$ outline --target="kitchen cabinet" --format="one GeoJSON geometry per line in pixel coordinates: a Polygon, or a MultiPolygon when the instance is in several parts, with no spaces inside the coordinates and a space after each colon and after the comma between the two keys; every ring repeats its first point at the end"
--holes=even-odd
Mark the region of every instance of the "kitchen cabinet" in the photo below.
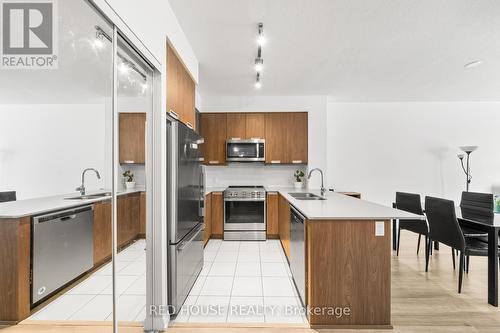
{"type": "Polygon", "coordinates": [[[212,236],[215,238],[223,238],[224,209],[223,192],[212,192],[211,201],[211,222],[212,236]]]}
{"type": "Polygon", "coordinates": [[[265,138],[266,133],[265,132],[265,113],[246,113],[245,121],[245,133],[247,139],[258,138],[265,138]]]}
{"type": "Polygon", "coordinates": [[[94,205],[94,223],[93,234],[94,240],[93,261],[95,267],[110,257],[112,249],[112,217],[111,204],[110,200],[105,202],[99,202],[94,205]]]}
{"type": "Polygon", "coordinates": [[[212,206],[212,199],[211,201],[212,196],[211,193],[210,193],[205,196],[204,211],[204,222],[205,226],[204,233],[204,244],[205,246],[211,237],[212,233],[212,209],[211,204],[212,206]]]}
{"type": "Polygon", "coordinates": [[[246,115],[243,113],[227,113],[226,118],[226,139],[246,139],[246,115]]]}
{"type": "Polygon", "coordinates": [[[308,115],[304,112],[295,112],[293,113],[286,113],[283,120],[286,124],[286,154],[285,163],[290,164],[307,164],[308,158],[308,115]]]}
{"type": "Polygon", "coordinates": [[[277,192],[268,192],[266,196],[266,205],[267,209],[266,216],[266,234],[268,239],[279,238],[278,220],[279,218],[279,196],[277,192]]]}
{"type": "Polygon", "coordinates": [[[117,231],[118,247],[122,247],[132,240],[136,238],[139,232],[140,206],[140,193],[131,193],[133,194],[124,195],[120,196],[117,201],[117,231]]]}
{"type": "Polygon", "coordinates": [[[169,43],[167,43],[167,111],[173,114],[182,122],[194,129],[196,127],[195,120],[195,84],[189,73],[169,43]]]}
{"type": "Polygon", "coordinates": [[[281,195],[279,195],[279,199],[278,206],[279,204],[278,221],[278,231],[280,240],[288,261],[290,261],[290,207],[288,201],[281,195]]]}
{"type": "Polygon", "coordinates": [[[266,150],[266,164],[281,164],[286,163],[287,132],[287,128],[286,113],[266,113],[265,118],[265,128],[266,150]]]}
{"type": "Polygon", "coordinates": [[[140,211],[139,230],[139,236],[145,238],[146,232],[146,193],[144,192],[140,192],[140,211]]]}
{"type": "Polygon", "coordinates": [[[119,162],[123,164],[130,163],[141,164],[145,164],[145,131],[146,113],[119,113],[119,162]]]}
{"type": "Polygon", "coordinates": [[[204,139],[204,144],[202,144],[202,148],[205,164],[210,165],[224,165],[226,153],[225,150],[226,133],[227,123],[226,125],[227,118],[225,113],[202,113],[200,116],[200,134],[204,139]]]}

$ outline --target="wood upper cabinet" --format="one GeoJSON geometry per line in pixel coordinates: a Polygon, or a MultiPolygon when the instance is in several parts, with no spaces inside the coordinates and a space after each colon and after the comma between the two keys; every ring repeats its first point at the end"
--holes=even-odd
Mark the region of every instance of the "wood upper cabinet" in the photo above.
{"type": "Polygon", "coordinates": [[[210,193],[205,196],[204,211],[204,225],[205,223],[204,235],[203,240],[204,238],[204,246],[208,242],[212,234],[212,209],[211,204],[212,206],[212,199],[211,201],[212,196],[211,193],[210,193]]]}
{"type": "Polygon", "coordinates": [[[286,163],[291,164],[306,164],[308,161],[308,114],[304,112],[285,113],[285,120],[287,129],[286,148],[286,163]]]}
{"type": "Polygon", "coordinates": [[[227,113],[226,118],[226,139],[246,139],[246,115],[243,113],[227,113]]]}
{"type": "Polygon", "coordinates": [[[279,204],[278,202],[279,208],[278,221],[279,237],[285,253],[290,262],[290,206],[287,200],[283,196],[279,195],[279,204]]]}
{"type": "Polygon", "coordinates": [[[180,121],[193,128],[193,130],[196,126],[195,121],[195,84],[189,73],[180,60],[174,50],[168,42],[167,44],[167,112],[172,112],[176,114],[180,121]]]}
{"type": "Polygon", "coordinates": [[[278,222],[279,216],[279,196],[277,192],[268,192],[267,194],[266,205],[267,209],[266,216],[266,230],[267,238],[279,238],[279,226],[278,222]]]}
{"type": "Polygon", "coordinates": [[[200,134],[204,139],[204,144],[202,144],[203,157],[206,165],[224,165],[226,154],[225,150],[226,132],[226,113],[202,113],[200,116],[200,134]]]}
{"type": "Polygon", "coordinates": [[[126,163],[145,164],[145,131],[146,113],[119,113],[119,159],[120,163],[126,163]]]}
{"type": "Polygon", "coordinates": [[[287,137],[287,123],[286,118],[284,113],[266,113],[265,118],[265,126],[266,152],[266,163],[271,164],[277,164],[286,163],[286,159],[287,145],[286,141],[287,137]]]}
{"type": "Polygon", "coordinates": [[[211,223],[212,235],[218,238],[222,238],[223,234],[224,209],[223,192],[213,192],[211,196],[211,223]]]}
{"type": "Polygon", "coordinates": [[[94,266],[96,266],[111,256],[112,246],[112,219],[111,204],[110,200],[105,202],[101,202],[94,204],[94,216],[93,239],[93,258],[94,266]]]}
{"type": "Polygon", "coordinates": [[[266,138],[265,123],[265,113],[247,113],[246,116],[245,129],[246,137],[247,139],[258,138],[266,138]]]}

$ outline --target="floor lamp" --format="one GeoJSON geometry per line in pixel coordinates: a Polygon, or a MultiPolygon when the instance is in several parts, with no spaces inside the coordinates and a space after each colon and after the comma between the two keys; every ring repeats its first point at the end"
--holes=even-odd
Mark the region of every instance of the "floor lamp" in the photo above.
{"type": "Polygon", "coordinates": [[[471,182],[472,176],[471,178],[470,167],[470,155],[473,151],[477,150],[478,146],[461,146],[460,149],[461,150],[467,155],[466,166],[464,166],[464,154],[459,154],[457,155],[461,163],[462,168],[464,172],[466,175],[466,190],[468,193],[469,189],[469,185],[471,182]]]}

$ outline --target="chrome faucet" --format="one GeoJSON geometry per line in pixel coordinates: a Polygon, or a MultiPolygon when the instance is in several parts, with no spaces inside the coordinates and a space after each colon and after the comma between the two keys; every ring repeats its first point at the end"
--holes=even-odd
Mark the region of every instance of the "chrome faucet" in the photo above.
{"type": "Polygon", "coordinates": [[[101,179],[99,172],[96,169],[92,168],[87,168],[83,170],[82,175],[82,181],[81,186],[76,188],[77,192],[78,190],[82,196],[86,194],[85,184],[85,175],[87,171],[93,171],[95,172],[98,179],[101,179]]]}
{"type": "Polygon", "coordinates": [[[315,171],[319,171],[321,175],[321,196],[324,196],[326,192],[326,188],[324,186],[324,181],[323,172],[322,170],[318,168],[314,168],[309,172],[308,179],[310,179],[313,172],[315,171]]]}

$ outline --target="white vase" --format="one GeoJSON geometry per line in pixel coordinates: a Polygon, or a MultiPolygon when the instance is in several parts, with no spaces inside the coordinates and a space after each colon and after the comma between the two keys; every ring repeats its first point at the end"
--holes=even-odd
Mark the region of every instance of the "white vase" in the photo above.
{"type": "Polygon", "coordinates": [[[126,189],[133,189],[135,188],[136,182],[125,182],[126,189]]]}
{"type": "Polygon", "coordinates": [[[303,183],[301,182],[294,182],[294,185],[295,189],[302,189],[303,183]]]}

